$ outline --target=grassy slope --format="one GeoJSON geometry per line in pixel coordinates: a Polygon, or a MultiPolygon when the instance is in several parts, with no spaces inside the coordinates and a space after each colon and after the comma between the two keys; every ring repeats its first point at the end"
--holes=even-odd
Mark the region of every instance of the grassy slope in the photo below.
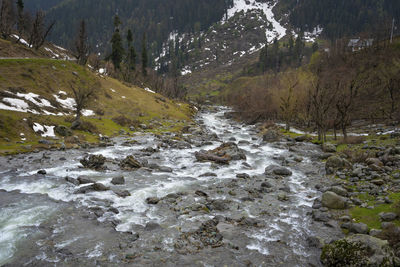
{"type": "MultiPolygon", "coordinates": [[[[89,104],[88,109],[96,111],[103,111],[105,115],[84,118],[84,120],[92,123],[97,129],[95,134],[76,130],[74,134],[89,142],[97,142],[99,133],[110,136],[116,134],[122,129],[129,131],[128,127],[123,127],[115,123],[112,118],[122,115],[135,122],[133,124],[145,123],[149,124],[151,119],[161,122],[159,127],[151,131],[174,131],[183,126],[184,122],[190,120],[190,108],[185,104],[176,103],[157,94],[152,94],[140,88],[125,85],[114,79],[107,77],[101,77],[72,62],[47,59],[8,59],[0,61],[0,94],[6,90],[13,92],[19,91],[27,93],[32,92],[51,101],[54,106],[58,103],[54,101],[53,94],[57,94],[61,90],[68,93],[68,97],[72,97],[72,91],[68,85],[72,82],[78,82],[82,81],[86,84],[99,84],[97,98],[89,104]],[[79,79],[72,73],[78,73],[79,79]]],[[[72,116],[47,116],[28,113],[0,110],[0,154],[23,152],[40,146],[37,141],[43,138],[32,131],[32,124],[36,122],[46,125],[61,125],[70,126],[72,116]],[[19,143],[21,140],[20,133],[24,133],[27,140],[23,143],[19,143]]]]}

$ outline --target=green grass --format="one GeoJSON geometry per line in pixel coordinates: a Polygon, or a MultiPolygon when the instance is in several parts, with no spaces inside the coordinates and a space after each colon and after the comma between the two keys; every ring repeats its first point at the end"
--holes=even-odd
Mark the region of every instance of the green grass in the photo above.
{"type": "MultiPolygon", "coordinates": [[[[375,205],[373,209],[364,208],[360,207],[355,207],[350,210],[350,214],[357,222],[361,222],[366,224],[371,229],[381,229],[381,223],[379,213],[384,212],[394,212],[393,204],[378,204],[380,205],[375,205]]],[[[367,195],[360,194],[359,197],[362,200],[367,200],[369,205],[374,205],[374,197],[367,195]]],[[[400,200],[400,193],[393,193],[389,195],[390,199],[395,202],[400,200]]],[[[400,221],[397,220],[393,222],[400,226],[400,221]]]]}

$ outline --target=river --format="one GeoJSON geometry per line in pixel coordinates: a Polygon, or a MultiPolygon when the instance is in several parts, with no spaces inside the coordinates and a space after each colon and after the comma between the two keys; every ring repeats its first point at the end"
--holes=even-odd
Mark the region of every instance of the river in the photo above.
{"type": "Polygon", "coordinates": [[[182,145],[166,145],[165,139],[175,140],[173,136],[139,135],[115,139],[115,145],[109,147],[63,151],[48,151],[0,158],[0,264],[43,266],[119,266],[123,265],[180,266],[247,266],[251,264],[258,266],[319,266],[320,249],[310,244],[310,237],[335,235],[334,230],[330,234],[328,227],[311,219],[313,201],[321,195],[314,187],[323,183],[323,165],[318,157],[321,152],[317,145],[289,141],[266,143],[257,135],[256,128],[227,119],[223,115],[230,110],[222,107],[215,107],[199,113],[195,120],[199,126],[197,132],[184,135],[179,139],[182,145]],[[197,162],[194,153],[202,149],[206,150],[218,147],[223,142],[234,142],[245,151],[247,160],[232,161],[229,165],[218,165],[211,163],[197,162]],[[66,182],[65,176],[76,178],[84,175],[107,186],[129,191],[131,195],[123,199],[110,191],[73,194],[79,186],[66,182]],[[108,159],[106,172],[83,169],[79,161],[86,153],[103,155],[108,159]],[[151,166],[164,166],[158,169],[142,168],[136,171],[122,171],[116,163],[131,154],[151,166]],[[290,177],[269,177],[264,174],[264,169],[271,164],[283,165],[293,172],[290,177]],[[112,178],[119,175],[125,176],[125,184],[116,186],[111,184],[112,178]],[[156,205],[147,204],[146,198],[156,197],[162,200],[156,205]],[[216,238],[223,243],[213,246],[204,245],[216,238]],[[249,174],[248,179],[236,178],[237,174],[249,174]],[[46,169],[47,175],[36,174],[40,169],[46,169]],[[203,226],[204,222],[212,222],[210,228],[203,226]]]}

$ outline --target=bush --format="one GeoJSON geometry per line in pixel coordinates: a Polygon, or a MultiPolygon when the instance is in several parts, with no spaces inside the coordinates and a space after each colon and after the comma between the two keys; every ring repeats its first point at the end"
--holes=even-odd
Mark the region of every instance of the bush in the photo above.
{"type": "Polygon", "coordinates": [[[129,126],[133,124],[132,120],[131,120],[123,115],[120,115],[120,116],[112,118],[112,121],[116,123],[121,126],[129,126]]]}
{"type": "Polygon", "coordinates": [[[92,123],[88,121],[83,121],[82,119],[81,124],[78,129],[79,130],[80,130],[91,133],[99,133],[99,132],[96,126],[92,123]]]}
{"type": "MultiPolygon", "coordinates": [[[[386,240],[388,241],[390,246],[393,246],[400,243],[400,229],[399,227],[395,225],[392,225],[382,231],[377,237],[381,239],[386,240]]],[[[397,207],[395,210],[396,214],[399,214],[400,209],[400,205],[399,202],[397,202],[392,206],[397,205],[397,207]]]]}
{"type": "Polygon", "coordinates": [[[337,240],[331,244],[324,246],[321,256],[321,260],[324,265],[327,266],[366,266],[368,262],[366,260],[368,257],[368,253],[366,249],[359,243],[348,242],[347,240],[337,240]]]}

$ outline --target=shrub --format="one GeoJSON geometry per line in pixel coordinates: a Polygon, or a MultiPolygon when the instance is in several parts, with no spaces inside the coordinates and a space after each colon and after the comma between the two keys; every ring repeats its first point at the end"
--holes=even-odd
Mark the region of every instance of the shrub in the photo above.
{"type": "Polygon", "coordinates": [[[113,121],[119,125],[122,126],[128,126],[132,125],[133,121],[129,119],[123,115],[122,115],[112,118],[112,122],[113,121]]]}
{"type": "MultiPolygon", "coordinates": [[[[394,225],[390,225],[390,226],[382,231],[377,237],[381,239],[386,240],[388,241],[390,246],[393,246],[399,243],[400,243],[400,229],[398,226],[394,225]]],[[[400,210],[400,206],[399,202],[397,202],[392,206],[397,205],[397,207],[395,211],[398,215],[398,213],[400,210]]]]}

